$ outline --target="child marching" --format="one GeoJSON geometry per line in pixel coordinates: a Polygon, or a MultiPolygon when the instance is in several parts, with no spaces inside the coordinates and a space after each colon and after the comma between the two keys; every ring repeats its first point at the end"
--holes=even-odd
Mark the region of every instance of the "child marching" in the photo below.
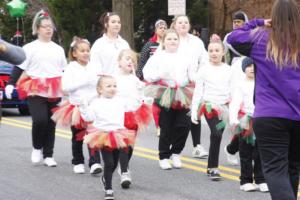
{"type": "MultiPolygon", "coordinates": [[[[60,107],[55,109],[52,118],[59,125],[71,127],[72,135],[72,153],[73,157],[72,161],[74,173],[85,173],[84,164],[84,159],[82,146],[83,144],[83,135],[85,135],[87,123],[81,117],[79,109],[80,102],[83,96],[88,102],[97,95],[96,90],[97,76],[89,70],[88,71],[87,65],[89,61],[90,53],[90,44],[88,40],[77,37],[74,37],[73,41],[70,46],[69,57],[70,62],[63,74],[62,79],[62,89],[68,96],[68,100],[61,103],[60,107]]],[[[102,171],[102,167],[100,164],[100,155],[98,151],[93,152],[89,149],[90,158],[89,160],[90,174],[97,174],[102,171]]]]}
{"type": "Polygon", "coordinates": [[[146,96],[147,95],[155,98],[155,101],[161,109],[159,116],[159,125],[161,129],[161,133],[159,139],[159,166],[163,169],[171,169],[172,167],[168,160],[171,158],[174,168],[182,168],[182,163],[180,158],[180,154],[184,147],[190,128],[190,120],[187,115],[191,102],[193,88],[190,82],[190,78],[193,72],[188,58],[178,52],[179,40],[179,36],[175,30],[170,29],[166,31],[162,41],[162,50],[155,53],[147,62],[143,70],[144,77],[146,81],[151,82],[145,89],[146,96]]]}
{"type": "Polygon", "coordinates": [[[213,35],[208,47],[209,63],[199,69],[192,101],[192,108],[191,119],[193,123],[198,123],[202,114],[205,117],[211,132],[207,172],[208,176],[213,180],[220,180],[221,177],[218,169],[219,161],[219,153],[221,140],[225,125],[228,120],[228,104],[230,100],[231,80],[232,73],[230,68],[231,67],[221,61],[225,53],[223,44],[218,35],[213,35]]]}
{"type": "Polygon", "coordinates": [[[246,76],[238,85],[233,94],[232,100],[229,106],[229,118],[230,124],[233,128],[234,132],[239,139],[239,148],[241,168],[240,185],[240,189],[247,192],[250,191],[259,190],[263,192],[267,192],[268,188],[263,175],[260,158],[258,152],[255,137],[252,126],[252,117],[254,110],[253,98],[254,90],[254,64],[252,59],[248,57],[245,57],[242,62],[242,69],[246,76]],[[253,182],[253,176],[254,177],[256,185],[253,182]],[[254,166],[251,165],[254,160],[254,166]]]}

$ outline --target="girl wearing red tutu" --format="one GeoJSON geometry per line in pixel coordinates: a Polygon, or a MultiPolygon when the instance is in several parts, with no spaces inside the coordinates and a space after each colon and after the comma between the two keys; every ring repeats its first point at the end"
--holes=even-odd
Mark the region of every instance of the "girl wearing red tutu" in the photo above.
{"type": "MultiPolygon", "coordinates": [[[[117,86],[118,89],[117,96],[123,99],[126,104],[130,105],[130,102],[135,102],[140,106],[138,109],[134,108],[128,108],[128,112],[125,113],[125,120],[124,125],[127,129],[137,131],[148,125],[152,117],[151,110],[151,106],[147,105],[143,103],[143,91],[145,84],[138,79],[135,75],[135,69],[137,65],[137,54],[133,51],[129,49],[121,51],[118,58],[119,66],[119,70],[116,76],[117,86]]],[[[132,182],[131,175],[128,169],[120,163],[120,170],[121,186],[126,189],[132,182]]],[[[132,155],[133,149],[130,145],[128,153],[128,164],[129,166],[129,161],[132,155]]]]}
{"type": "Polygon", "coordinates": [[[140,106],[140,102],[127,102],[116,96],[117,90],[117,84],[116,79],[111,76],[101,76],[97,84],[97,91],[99,95],[88,105],[86,101],[82,101],[80,108],[81,114],[84,120],[93,122],[92,126],[88,127],[88,135],[85,136],[84,141],[86,143],[92,148],[101,149],[101,152],[104,164],[104,173],[102,180],[105,190],[105,199],[113,199],[112,180],[112,176],[120,160],[122,168],[128,169],[128,147],[133,146],[136,138],[136,130],[129,130],[124,127],[124,118],[125,112],[129,109],[136,109],[140,106]]]}
{"type": "Polygon", "coordinates": [[[32,119],[32,136],[33,150],[31,156],[31,160],[33,164],[39,163],[44,157],[44,163],[46,166],[55,167],[57,164],[53,157],[53,152],[55,137],[55,124],[53,120],[51,120],[52,109],[56,107],[63,94],[61,88],[61,77],[64,69],[67,64],[63,48],[52,41],[53,33],[55,29],[54,24],[48,13],[41,10],[35,16],[32,27],[33,35],[37,35],[37,39],[23,46],[26,55],[26,59],[22,64],[15,68],[11,76],[11,79],[6,89],[7,93],[12,92],[13,86],[18,79],[16,86],[20,98],[28,98],[28,104],[32,119]],[[19,78],[22,73],[21,79],[19,78]]]}
{"type": "MultiPolygon", "coordinates": [[[[72,135],[72,153],[73,157],[72,161],[74,173],[80,174],[85,172],[84,165],[84,159],[82,147],[83,143],[83,136],[86,131],[86,127],[87,123],[81,117],[79,109],[80,100],[83,97],[89,101],[97,95],[96,90],[97,76],[86,67],[89,61],[90,53],[90,43],[85,39],[74,37],[73,41],[70,46],[69,57],[70,62],[63,74],[62,79],[62,89],[68,96],[68,100],[62,102],[59,108],[55,109],[52,118],[58,125],[71,127],[72,135]]],[[[90,174],[97,174],[102,171],[102,167],[100,163],[100,155],[98,151],[91,153],[89,148],[90,159],[89,160],[90,174]]]]}
{"type": "Polygon", "coordinates": [[[192,105],[191,121],[197,124],[202,114],[205,117],[211,132],[207,171],[207,175],[214,181],[222,179],[218,169],[219,159],[219,153],[222,136],[228,119],[228,105],[231,96],[230,92],[232,85],[231,78],[232,80],[232,74],[230,66],[222,62],[222,59],[225,54],[224,46],[219,36],[213,34],[208,48],[209,62],[198,70],[198,76],[196,79],[196,84],[193,96],[192,105]]]}

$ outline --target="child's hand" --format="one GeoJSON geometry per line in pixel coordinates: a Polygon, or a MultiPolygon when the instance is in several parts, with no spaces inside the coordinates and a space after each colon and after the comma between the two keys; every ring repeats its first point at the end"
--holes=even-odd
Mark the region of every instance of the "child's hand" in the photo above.
{"type": "Polygon", "coordinates": [[[155,100],[151,97],[143,97],[143,102],[148,105],[152,105],[154,101],[155,100]]]}
{"type": "Polygon", "coordinates": [[[0,44],[0,53],[4,53],[6,50],[6,46],[4,44],[0,44]]]}
{"type": "Polygon", "coordinates": [[[198,113],[194,111],[192,111],[191,114],[191,119],[192,123],[196,124],[200,123],[198,121],[198,113]]]}

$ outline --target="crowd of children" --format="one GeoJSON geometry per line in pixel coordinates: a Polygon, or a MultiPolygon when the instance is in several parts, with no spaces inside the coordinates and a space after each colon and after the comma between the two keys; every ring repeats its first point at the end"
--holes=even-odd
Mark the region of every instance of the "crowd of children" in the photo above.
{"type": "MultiPolygon", "coordinates": [[[[132,182],[129,164],[138,132],[149,124],[152,117],[152,107],[159,110],[156,114],[160,134],[158,144],[160,169],[182,168],[181,153],[191,130],[193,141],[193,157],[204,158],[208,157],[207,174],[213,182],[221,179],[221,174],[218,168],[220,148],[223,133],[227,124],[232,135],[236,150],[232,154],[239,152],[241,170],[240,187],[242,191],[268,191],[268,186],[264,177],[255,134],[253,130],[255,63],[251,58],[235,54],[235,48],[245,52],[232,44],[222,42],[219,36],[214,34],[211,36],[207,52],[200,39],[188,33],[190,26],[188,16],[176,16],[169,30],[165,21],[159,20],[154,28],[161,29],[162,34],[156,36],[160,39],[155,43],[157,50],[146,58],[145,62],[140,65],[136,75],[138,56],[119,34],[121,26],[120,17],[115,13],[108,12],[101,16],[104,34],[91,46],[88,40],[74,36],[69,52],[69,64],[67,65],[63,49],[52,41],[54,26],[52,19],[46,11],[39,11],[33,20],[33,33],[37,35],[37,39],[23,47],[27,58],[22,64],[15,68],[5,92],[8,97],[15,85],[22,97],[27,97],[32,118],[32,134],[33,148],[31,156],[32,163],[37,164],[43,159],[45,165],[51,167],[58,166],[53,156],[55,124],[70,127],[72,134],[72,161],[74,174],[85,173],[83,149],[84,142],[88,145],[90,173],[95,175],[103,171],[102,182],[104,187],[106,200],[114,199],[112,176],[119,163],[120,181],[122,188],[129,188],[132,182]],[[210,132],[210,143],[208,153],[200,142],[201,117],[206,119],[210,132]],[[223,61],[227,51],[231,51],[231,56],[235,55],[232,62],[240,63],[232,67],[223,61]]],[[[233,20],[248,20],[244,13],[238,12],[233,20]]],[[[229,145],[225,147],[225,152],[230,156],[229,145]]],[[[225,39],[233,40],[235,38],[229,34],[225,39]]],[[[236,165],[236,160],[230,160],[236,165]]]]}

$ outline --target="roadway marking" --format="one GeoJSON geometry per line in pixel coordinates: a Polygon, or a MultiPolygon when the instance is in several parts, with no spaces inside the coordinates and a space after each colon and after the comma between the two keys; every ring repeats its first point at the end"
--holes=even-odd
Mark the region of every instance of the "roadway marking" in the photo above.
{"type": "MultiPolygon", "coordinates": [[[[140,146],[136,146],[135,145],[133,155],[151,160],[159,161],[158,160],[158,151],[152,149],[146,148],[140,146]],[[148,155],[151,154],[153,155],[148,155]]],[[[182,158],[181,156],[182,161],[189,162],[187,163],[183,163],[183,167],[189,169],[203,173],[207,173],[207,169],[197,166],[188,163],[191,163],[199,165],[206,167],[207,166],[207,162],[205,162],[197,160],[182,156],[182,158]]],[[[2,123],[8,125],[12,126],[29,130],[31,130],[31,127],[32,123],[19,120],[12,119],[4,117],[2,119],[2,123]]],[[[63,138],[67,139],[71,139],[71,132],[69,131],[64,130],[56,128],[56,130],[55,134],[60,137],[63,138]]],[[[240,170],[219,165],[220,170],[229,172],[240,175],[240,170]]],[[[230,174],[221,173],[221,176],[227,179],[235,181],[239,181],[239,176],[230,175],[230,174]]],[[[297,196],[300,197],[300,191],[297,196]]],[[[299,184],[299,188],[300,190],[300,186],[299,184]]]]}

